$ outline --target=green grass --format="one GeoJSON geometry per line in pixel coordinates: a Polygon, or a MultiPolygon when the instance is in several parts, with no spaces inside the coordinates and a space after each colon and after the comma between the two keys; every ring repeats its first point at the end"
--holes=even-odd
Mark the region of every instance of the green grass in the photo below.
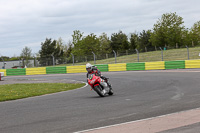
{"type": "MultiPolygon", "coordinates": [[[[177,48],[179,49],[174,49],[164,50],[163,53],[163,61],[167,61],[184,60],[188,60],[188,57],[187,48],[177,48]]],[[[139,53],[139,62],[149,62],[158,61],[162,61],[162,57],[161,50],[158,49],[157,51],[147,52],[145,52],[139,53]]],[[[125,52],[123,56],[118,56],[117,59],[117,63],[133,63],[138,62],[138,58],[137,54],[133,54],[129,53],[128,54],[127,56],[125,52]]],[[[192,47],[194,48],[189,48],[189,59],[200,59],[199,52],[200,54],[200,47],[192,47]]],[[[115,62],[114,53],[112,58],[111,58],[100,60],[97,59],[96,62],[96,64],[114,64],[115,62]]],[[[85,62],[78,62],[80,63],[75,63],[75,65],[84,65],[87,63],[85,62]]],[[[66,64],[56,65],[59,66],[69,66],[74,64],[69,63],[71,64],[66,64]]],[[[89,63],[94,64],[94,61],[88,61],[89,63]]]]}
{"type": "Polygon", "coordinates": [[[43,95],[53,93],[64,91],[72,90],[78,88],[79,88],[85,85],[86,84],[81,83],[77,84],[57,83],[36,83],[32,84],[12,84],[0,85],[0,102],[4,101],[20,99],[30,97],[43,95]]]}

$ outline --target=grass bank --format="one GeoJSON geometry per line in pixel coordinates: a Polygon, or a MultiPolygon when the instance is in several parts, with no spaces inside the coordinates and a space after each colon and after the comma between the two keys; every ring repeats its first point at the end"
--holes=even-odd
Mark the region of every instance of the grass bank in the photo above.
{"type": "MultiPolygon", "coordinates": [[[[171,49],[163,50],[163,52],[159,49],[156,51],[143,52],[139,53],[139,62],[145,62],[162,61],[167,61],[184,60],[188,60],[188,53],[187,48],[180,48],[176,49],[171,49]]],[[[117,56],[116,61],[118,63],[131,63],[138,62],[138,55],[135,53],[120,53],[120,56],[117,56]]],[[[190,60],[195,59],[200,59],[200,55],[199,57],[200,51],[200,47],[193,47],[189,48],[189,58],[190,60]]],[[[112,58],[109,58],[100,60],[99,61],[97,57],[96,59],[96,64],[114,64],[115,62],[114,53],[112,58]]],[[[94,63],[93,59],[92,61],[82,62],[75,62],[75,65],[84,65],[88,62],[92,64],[94,64],[94,63]]],[[[61,64],[56,66],[70,66],[74,64],[70,63],[67,63],[69,64],[61,64]]]]}
{"type": "Polygon", "coordinates": [[[12,84],[0,85],[0,102],[4,101],[20,99],[30,97],[37,96],[54,93],[64,91],[72,90],[78,88],[82,87],[86,84],[80,83],[76,84],[62,83],[34,83],[32,84],[12,84]]]}

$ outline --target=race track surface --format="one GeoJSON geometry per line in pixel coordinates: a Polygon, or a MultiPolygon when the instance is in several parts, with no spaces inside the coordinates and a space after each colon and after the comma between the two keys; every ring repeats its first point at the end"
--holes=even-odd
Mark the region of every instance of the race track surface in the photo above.
{"type": "MultiPolygon", "coordinates": [[[[103,72],[104,76],[109,77],[115,93],[114,95],[102,98],[98,96],[95,92],[91,91],[89,86],[84,88],[71,91],[36,97],[6,102],[0,102],[0,131],[3,133],[68,133],[117,124],[137,120],[149,118],[191,109],[198,108],[200,107],[200,71],[198,70],[174,70],[152,71],[139,71],[117,72],[103,72]]],[[[15,80],[22,81],[25,79],[31,79],[31,81],[37,80],[38,81],[67,80],[86,81],[86,76],[83,74],[69,74],[49,75],[5,77],[6,82],[15,80]]],[[[4,82],[0,80],[0,84],[4,82]]]]}

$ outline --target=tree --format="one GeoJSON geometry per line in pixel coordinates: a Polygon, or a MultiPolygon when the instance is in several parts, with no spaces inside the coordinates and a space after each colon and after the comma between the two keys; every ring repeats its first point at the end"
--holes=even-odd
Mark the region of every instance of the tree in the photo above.
{"type": "Polygon", "coordinates": [[[55,55],[56,40],[53,40],[52,42],[51,37],[49,40],[47,37],[44,43],[42,41],[41,46],[41,50],[39,52],[41,57],[46,57],[50,56],[55,55]]]}
{"type": "Polygon", "coordinates": [[[148,50],[152,50],[152,44],[149,40],[151,35],[151,31],[150,30],[146,31],[144,29],[142,33],[140,33],[139,40],[137,48],[141,51],[143,51],[147,52],[148,50]]]}
{"type": "Polygon", "coordinates": [[[116,51],[122,51],[130,49],[129,48],[129,44],[127,35],[125,34],[121,31],[118,32],[120,33],[113,33],[111,36],[111,48],[116,51]]]}
{"type": "Polygon", "coordinates": [[[100,49],[99,40],[96,35],[95,36],[92,32],[91,34],[83,38],[81,42],[81,48],[83,55],[92,55],[92,52],[96,53],[94,54],[98,54],[100,53],[100,49]]]}
{"type": "Polygon", "coordinates": [[[192,38],[192,33],[189,29],[185,29],[182,34],[181,44],[183,44],[183,46],[194,46],[192,38]]]}
{"type": "Polygon", "coordinates": [[[191,29],[191,37],[193,46],[198,45],[200,45],[200,21],[199,21],[195,23],[194,23],[193,27],[191,29]]]}
{"type": "Polygon", "coordinates": [[[64,46],[64,56],[69,57],[73,49],[73,45],[71,41],[68,41],[67,45],[64,46]]]}
{"type": "Polygon", "coordinates": [[[56,52],[54,53],[58,54],[54,56],[59,57],[63,57],[64,53],[64,44],[62,38],[60,37],[56,42],[56,48],[55,46],[56,52]]]}
{"type": "Polygon", "coordinates": [[[105,33],[101,33],[103,34],[99,36],[100,50],[102,54],[111,53],[112,51],[111,46],[111,42],[107,36],[107,34],[105,33]]]}
{"type": "Polygon", "coordinates": [[[139,38],[138,35],[139,34],[134,33],[131,34],[130,43],[130,50],[134,50],[134,52],[137,47],[139,38]]]}
{"type": "Polygon", "coordinates": [[[24,47],[20,55],[21,59],[22,57],[23,63],[24,65],[29,66],[28,63],[29,65],[29,59],[30,59],[32,55],[32,51],[31,48],[30,48],[26,46],[25,45],[25,49],[24,47]],[[25,58],[25,63],[24,61],[25,58]]]}
{"type": "Polygon", "coordinates": [[[177,15],[176,16],[176,12],[174,13],[167,13],[162,15],[161,19],[158,20],[156,25],[155,23],[154,25],[153,32],[152,32],[150,41],[151,41],[153,46],[157,46],[162,47],[169,46],[173,47],[178,45],[177,44],[181,45],[182,34],[185,28],[183,25],[183,18],[177,15]]]}
{"type": "Polygon", "coordinates": [[[83,55],[84,53],[83,54],[81,49],[82,45],[81,43],[83,43],[81,41],[83,37],[83,34],[85,33],[78,31],[80,30],[75,30],[76,31],[73,31],[72,39],[73,38],[72,44],[74,45],[74,47],[72,53],[76,55],[83,55]]]}
{"type": "Polygon", "coordinates": [[[92,34],[85,36],[87,37],[83,37],[83,33],[82,33],[79,31],[74,31],[74,35],[72,35],[73,38],[73,42],[72,43],[74,46],[72,53],[75,55],[84,56],[88,56],[86,55],[91,54],[92,56],[92,52],[96,52],[94,53],[98,54],[100,49],[99,40],[96,35],[93,34],[95,33],[90,33],[92,34]]]}
{"type": "Polygon", "coordinates": [[[47,37],[44,43],[42,41],[41,46],[41,50],[39,51],[41,59],[40,58],[40,62],[41,64],[46,66],[51,65],[53,64],[52,59],[52,57],[56,57],[54,56],[58,54],[55,52],[60,51],[56,49],[56,40],[53,40],[52,42],[51,37],[49,40],[47,37]]]}

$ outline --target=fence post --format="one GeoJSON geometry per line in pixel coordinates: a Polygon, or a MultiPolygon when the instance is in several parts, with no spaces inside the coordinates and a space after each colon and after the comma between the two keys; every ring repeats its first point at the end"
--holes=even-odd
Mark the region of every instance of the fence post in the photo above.
{"type": "Polygon", "coordinates": [[[190,60],[189,55],[189,49],[187,45],[186,45],[188,56],[188,60],[190,60]]]}
{"type": "Polygon", "coordinates": [[[94,64],[96,64],[95,55],[96,54],[92,51],[94,58],[94,64]]]}
{"type": "Polygon", "coordinates": [[[161,47],[159,47],[161,51],[162,60],[163,62],[163,51],[161,47]]]}
{"type": "Polygon", "coordinates": [[[137,53],[138,61],[139,63],[139,51],[136,49],[135,49],[137,53]]]}
{"type": "Polygon", "coordinates": [[[35,68],[36,66],[36,59],[34,55],[34,64],[33,62],[34,66],[35,68]]]}
{"type": "Polygon", "coordinates": [[[116,53],[114,50],[113,51],[115,58],[115,65],[117,63],[116,58],[117,58],[116,53]]]}
{"type": "Polygon", "coordinates": [[[73,61],[73,66],[74,64],[74,55],[71,53],[73,61]]]}
{"type": "Polygon", "coordinates": [[[53,65],[54,67],[55,63],[53,54],[51,55],[53,59],[53,65]]]}
{"type": "Polygon", "coordinates": [[[19,66],[21,67],[21,62],[20,58],[18,58],[19,62],[19,66]]]}
{"type": "Polygon", "coordinates": [[[3,69],[5,69],[5,64],[6,64],[2,56],[1,58],[3,62],[3,69]]]}

